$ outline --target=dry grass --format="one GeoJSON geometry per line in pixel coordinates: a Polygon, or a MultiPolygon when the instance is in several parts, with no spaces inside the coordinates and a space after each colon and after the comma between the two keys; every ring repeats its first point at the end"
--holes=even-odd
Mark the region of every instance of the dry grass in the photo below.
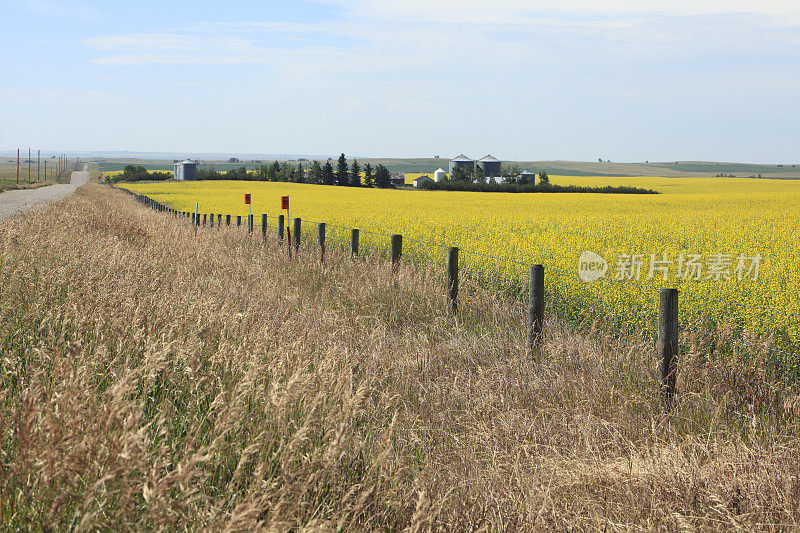
{"type": "Polygon", "coordinates": [[[405,265],[395,277],[377,257],[353,262],[332,248],[322,268],[309,247],[290,263],[270,235],[267,246],[236,229],[203,229],[195,240],[187,223],[148,211],[120,192],[89,184],[65,202],[5,223],[0,230],[0,346],[3,352],[0,397],[0,527],[7,529],[78,529],[383,530],[720,529],[795,529],[800,526],[800,460],[795,419],[777,398],[686,371],[680,376],[681,397],[672,415],[663,415],[655,398],[651,342],[616,336],[598,325],[582,332],[552,320],[546,325],[547,343],[540,354],[525,354],[523,317],[498,298],[466,283],[459,317],[447,316],[439,272],[405,265]],[[754,418],[731,416],[734,408],[754,418]]]}

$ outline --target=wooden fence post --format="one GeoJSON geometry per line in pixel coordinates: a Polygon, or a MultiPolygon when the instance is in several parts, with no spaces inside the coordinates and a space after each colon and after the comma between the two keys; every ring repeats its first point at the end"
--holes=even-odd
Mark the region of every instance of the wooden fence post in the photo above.
{"type": "Polygon", "coordinates": [[[202,217],[202,224],[204,227],[207,223],[207,214],[203,214],[202,217]]]}
{"type": "Polygon", "coordinates": [[[215,216],[212,212],[212,214],[209,214],[209,223],[210,227],[214,228],[214,220],[215,216]]]}
{"type": "Polygon", "coordinates": [[[278,217],[278,233],[279,243],[283,243],[284,236],[285,216],[281,213],[278,217]]]}
{"type": "Polygon", "coordinates": [[[459,271],[458,256],[459,248],[455,247],[449,247],[447,254],[447,300],[449,309],[454,315],[457,311],[457,300],[459,284],[459,271]]]}
{"type": "Polygon", "coordinates": [[[531,265],[530,270],[529,293],[528,318],[528,348],[532,351],[542,343],[543,339],[544,305],[544,267],[541,265],[531,265]]]}
{"type": "Polygon", "coordinates": [[[252,214],[248,214],[248,232],[251,236],[253,232],[254,221],[254,218],[252,214]]]}
{"type": "Polygon", "coordinates": [[[267,220],[267,214],[262,214],[261,221],[261,228],[262,238],[263,242],[266,242],[266,238],[267,220]]]}
{"type": "Polygon", "coordinates": [[[678,347],[678,290],[673,288],[665,288],[660,290],[659,301],[659,321],[657,346],[659,362],[660,394],[666,409],[670,409],[676,390],[676,379],[678,347]]]}
{"type": "Polygon", "coordinates": [[[350,243],[351,257],[358,257],[359,253],[359,229],[351,229],[350,243]]]}
{"type": "Polygon", "coordinates": [[[241,227],[241,217],[242,216],[238,215],[236,217],[236,227],[239,228],[241,227]]]}
{"type": "Polygon", "coordinates": [[[301,237],[301,222],[302,224],[301,218],[298,217],[294,219],[293,229],[294,233],[294,244],[295,250],[298,250],[299,248],[301,237]]]}
{"type": "Polygon", "coordinates": [[[395,271],[399,266],[400,259],[402,254],[402,235],[395,234],[391,236],[391,256],[392,266],[395,271]]]}
{"type": "Polygon", "coordinates": [[[218,227],[221,227],[222,225],[223,215],[221,214],[219,214],[217,215],[218,227]]]}
{"type": "Polygon", "coordinates": [[[320,250],[320,261],[324,262],[325,249],[326,229],[326,223],[318,223],[318,235],[320,250]]]}
{"type": "Polygon", "coordinates": [[[226,226],[230,226],[231,224],[231,216],[230,214],[226,214],[226,226]]]}

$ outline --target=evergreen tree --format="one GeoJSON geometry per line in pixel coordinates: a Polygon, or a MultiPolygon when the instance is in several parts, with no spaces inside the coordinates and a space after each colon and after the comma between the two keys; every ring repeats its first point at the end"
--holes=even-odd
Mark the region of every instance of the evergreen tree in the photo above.
{"type": "Polygon", "coordinates": [[[375,176],[375,185],[380,188],[389,188],[391,185],[391,177],[389,172],[387,168],[382,165],[378,165],[376,169],[375,176]]]}
{"type": "Polygon", "coordinates": [[[294,172],[293,181],[296,183],[303,183],[305,182],[304,175],[304,171],[302,163],[298,163],[298,165],[295,171],[294,172]]]}
{"type": "Polygon", "coordinates": [[[481,167],[476,167],[474,171],[474,181],[478,183],[486,183],[486,176],[484,172],[481,167]]]}
{"type": "Polygon", "coordinates": [[[362,184],[360,174],[360,166],[355,158],[350,168],[351,176],[351,186],[360,187],[362,184]]]}
{"type": "Polygon", "coordinates": [[[307,182],[317,184],[323,184],[323,172],[322,168],[320,164],[317,160],[314,160],[309,170],[309,178],[307,182]]]}
{"type": "Polygon", "coordinates": [[[373,176],[373,170],[370,164],[368,162],[365,167],[365,171],[364,186],[367,187],[374,187],[373,176]]]}
{"type": "Polygon", "coordinates": [[[278,161],[274,161],[269,168],[269,172],[268,177],[270,181],[276,181],[279,179],[280,169],[280,164],[278,161]]]}
{"type": "Polygon", "coordinates": [[[291,181],[293,174],[293,168],[288,162],[284,161],[281,165],[280,174],[280,181],[285,182],[291,181]]]}
{"type": "Polygon", "coordinates": [[[332,165],[328,160],[323,167],[323,183],[326,185],[335,185],[335,177],[332,165]]]}
{"type": "Polygon", "coordinates": [[[471,176],[467,169],[460,167],[455,167],[453,170],[451,179],[454,181],[471,181],[471,176]]]}
{"type": "Polygon", "coordinates": [[[342,186],[346,186],[350,184],[350,179],[348,166],[346,158],[344,153],[342,153],[338,160],[336,175],[336,185],[342,186]]]}

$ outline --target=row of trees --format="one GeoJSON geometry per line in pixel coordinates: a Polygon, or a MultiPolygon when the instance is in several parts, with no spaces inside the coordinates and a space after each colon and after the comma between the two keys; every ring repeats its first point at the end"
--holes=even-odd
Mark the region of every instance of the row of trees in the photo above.
{"type": "Polygon", "coordinates": [[[319,161],[313,161],[308,169],[304,168],[302,162],[296,166],[288,162],[279,163],[275,161],[270,164],[263,164],[252,173],[243,166],[232,169],[223,174],[212,168],[198,169],[197,180],[249,180],[305,183],[331,185],[359,187],[370,187],[387,188],[391,187],[391,176],[389,171],[384,165],[378,165],[374,168],[369,164],[364,165],[362,178],[362,169],[356,159],[349,165],[343,152],[338,159],[335,170],[330,160],[321,165],[319,161]]]}
{"type": "Polygon", "coordinates": [[[125,166],[123,172],[106,178],[106,182],[116,182],[127,181],[125,182],[151,180],[155,181],[172,179],[173,175],[171,172],[153,171],[148,171],[144,166],[138,165],[129,165],[131,164],[125,166]]]}

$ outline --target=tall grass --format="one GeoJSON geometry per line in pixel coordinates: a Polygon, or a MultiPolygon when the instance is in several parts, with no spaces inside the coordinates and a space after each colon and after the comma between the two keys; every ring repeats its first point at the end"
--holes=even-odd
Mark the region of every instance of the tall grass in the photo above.
{"type": "Polygon", "coordinates": [[[679,403],[670,415],[663,414],[655,394],[653,348],[644,337],[621,337],[597,322],[579,330],[553,319],[546,324],[546,345],[536,354],[525,353],[524,313],[478,285],[464,284],[459,316],[447,315],[440,270],[405,264],[396,275],[376,256],[353,261],[330,244],[323,266],[309,245],[291,262],[270,233],[267,244],[233,228],[202,228],[195,240],[188,223],[146,210],[121,192],[90,184],[62,203],[9,221],[0,228],[0,386],[0,527],[7,529],[70,529],[388,530],[675,529],[786,529],[800,525],[800,460],[793,403],[780,396],[681,370],[679,403]]]}

